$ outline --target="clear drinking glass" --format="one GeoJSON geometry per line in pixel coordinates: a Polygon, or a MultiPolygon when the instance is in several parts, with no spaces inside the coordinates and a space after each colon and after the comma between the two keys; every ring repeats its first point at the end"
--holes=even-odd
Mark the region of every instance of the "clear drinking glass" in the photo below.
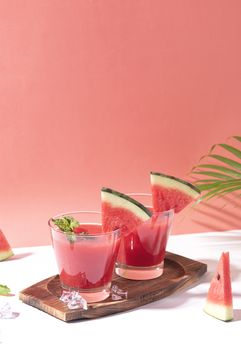
{"type": "MultiPolygon", "coordinates": [[[[122,277],[134,280],[146,280],[156,278],[162,275],[164,266],[164,260],[168,238],[173,220],[174,212],[172,209],[161,213],[156,212],[147,220],[135,228],[133,231],[125,233],[122,237],[116,265],[116,273],[122,277]]],[[[151,195],[142,193],[129,193],[128,195],[143,204],[152,211],[152,200],[151,195]]]]}
{"type": "Polygon", "coordinates": [[[53,247],[59,272],[60,282],[63,289],[78,291],[87,302],[97,302],[105,299],[109,297],[112,277],[120,244],[120,230],[102,233],[101,217],[101,213],[92,211],[77,211],[56,215],[48,221],[51,233],[53,247]],[[89,232],[85,234],[73,234],[69,235],[62,231],[54,224],[53,220],[65,216],[71,216],[80,222],[81,232],[89,232]]]}

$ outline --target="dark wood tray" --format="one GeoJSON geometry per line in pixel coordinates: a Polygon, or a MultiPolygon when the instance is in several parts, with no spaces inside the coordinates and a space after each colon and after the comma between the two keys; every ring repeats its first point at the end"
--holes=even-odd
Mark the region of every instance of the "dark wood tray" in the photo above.
{"type": "Polygon", "coordinates": [[[56,275],[39,282],[25,289],[19,293],[19,297],[23,302],[39,309],[55,317],[64,321],[69,321],[95,318],[121,312],[132,309],[168,296],[178,291],[181,291],[196,284],[207,270],[207,265],[205,264],[182,256],[167,252],[165,257],[164,272],[162,276],[155,279],[144,281],[134,281],[125,279],[114,274],[113,283],[120,288],[128,292],[128,299],[113,301],[110,297],[104,301],[88,305],[88,310],[83,310],[77,309],[73,310],[69,310],[65,304],[59,300],[62,291],[59,280],[59,275],[56,275]]]}

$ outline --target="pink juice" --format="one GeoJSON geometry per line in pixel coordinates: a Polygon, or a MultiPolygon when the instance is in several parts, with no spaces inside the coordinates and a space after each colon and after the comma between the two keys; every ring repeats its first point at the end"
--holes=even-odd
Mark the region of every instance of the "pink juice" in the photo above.
{"type": "Polygon", "coordinates": [[[148,267],[160,264],[164,260],[166,247],[170,225],[170,220],[168,215],[166,216],[161,213],[154,213],[150,219],[144,222],[132,231],[123,235],[122,238],[118,256],[118,263],[130,266],[141,267],[148,267]]]}
{"type": "Polygon", "coordinates": [[[78,290],[82,290],[99,288],[108,284],[111,282],[112,276],[121,238],[117,238],[112,234],[106,234],[102,233],[101,225],[91,224],[80,225],[89,233],[85,235],[76,235],[76,239],[73,243],[67,239],[65,234],[61,232],[56,232],[53,236],[53,246],[55,253],[61,281],[63,286],[69,287],[78,290]]]}

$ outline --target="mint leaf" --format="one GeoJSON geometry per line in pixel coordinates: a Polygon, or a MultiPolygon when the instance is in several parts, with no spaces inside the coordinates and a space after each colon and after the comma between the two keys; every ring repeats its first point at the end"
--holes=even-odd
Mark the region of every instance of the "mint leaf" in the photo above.
{"type": "Polygon", "coordinates": [[[56,226],[58,226],[60,230],[64,232],[66,234],[66,238],[68,239],[70,243],[74,243],[76,240],[76,235],[74,231],[75,228],[80,226],[80,222],[71,216],[63,216],[63,217],[56,219],[52,219],[52,220],[56,226]]]}
{"type": "Polygon", "coordinates": [[[57,219],[53,219],[54,224],[60,228],[62,232],[72,232],[73,230],[73,228],[78,227],[80,225],[78,221],[72,217],[70,216],[64,216],[62,217],[57,219]]]}
{"type": "Polygon", "coordinates": [[[1,285],[0,283],[0,295],[6,295],[10,293],[11,292],[10,288],[5,285],[1,285]]]}

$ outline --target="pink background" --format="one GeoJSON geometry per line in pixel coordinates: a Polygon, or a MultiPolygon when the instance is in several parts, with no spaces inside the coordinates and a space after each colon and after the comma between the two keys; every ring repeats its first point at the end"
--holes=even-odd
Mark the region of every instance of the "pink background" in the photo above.
{"type": "MultiPolygon", "coordinates": [[[[53,214],[71,209],[100,209],[100,187],[108,186],[124,192],[149,191],[149,172],[153,170],[185,177],[191,168],[214,142],[223,142],[229,135],[240,134],[241,120],[241,2],[237,0],[196,1],[124,0],[1,0],[0,5],[0,108],[1,138],[0,157],[1,161],[0,184],[0,225],[13,246],[51,244],[46,220],[53,214]]],[[[198,212],[189,213],[174,229],[174,233],[233,228],[238,228],[240,215],[234,213],[238,204],[232,203],[221,215],[214,202],[207,215],[204,205],[198,212]]]]}

